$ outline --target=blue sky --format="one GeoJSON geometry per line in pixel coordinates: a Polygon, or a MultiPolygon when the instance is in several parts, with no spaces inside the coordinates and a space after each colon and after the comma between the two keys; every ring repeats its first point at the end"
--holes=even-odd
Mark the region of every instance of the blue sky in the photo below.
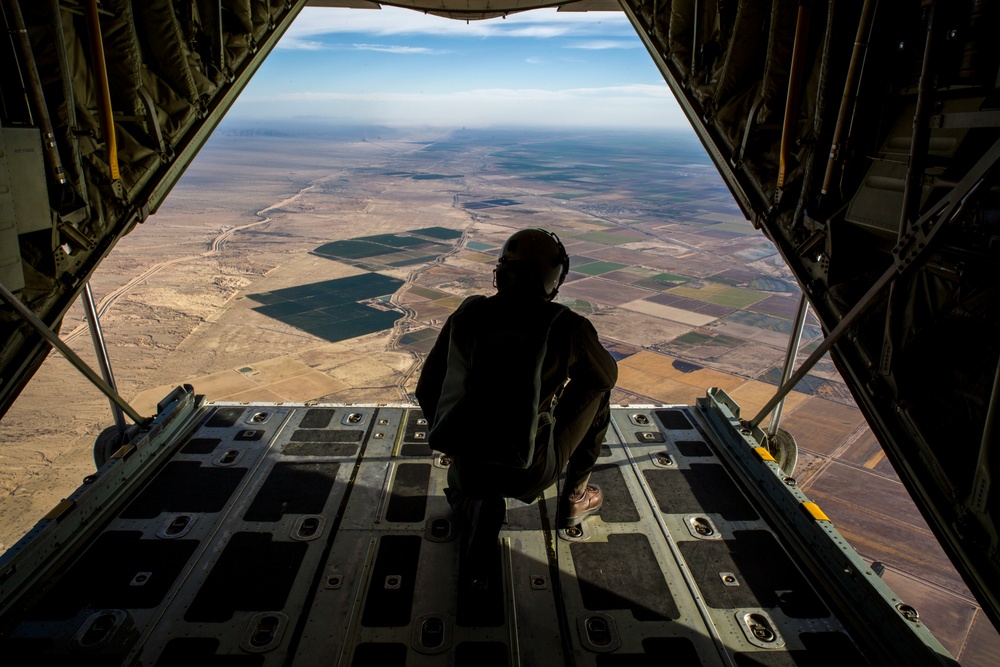
{"type": "Polygon", "coordinates": [[[386,6],[380,10],[305,8],[248,86],[229,115],[233,119],[323,118],[339,122],[426,127],[490,127],[494,126],[660,128],[689,126],[642,43],[622,12],[559,12],[541,9],[496,19],[466,23],[386,6]]]}

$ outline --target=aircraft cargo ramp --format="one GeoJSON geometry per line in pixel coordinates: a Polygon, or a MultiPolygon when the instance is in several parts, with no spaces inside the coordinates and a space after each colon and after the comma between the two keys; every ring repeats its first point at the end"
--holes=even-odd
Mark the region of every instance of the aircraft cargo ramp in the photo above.
{"type": "Polygon", "coordinates": [[[901,603],[754,439],[726,394],[714,390],[695,407],[618,406],[593,478],[605,490],[604,508],[574,535],[554,530],[556,490],[532,505],[509,501],[494,571],[485,590],[466,584],[458,527],[444,496],[448,462],[426,445],[426,421],[414,406],[204,404],[188,387],[164,399],[155,422],[109,459],[2,559],[0,566],[0,652],[32,657],[32,664],[117,665],[516,665],[704,665],[952,664],[951,658],[923,626],[916,611],[901,603]]]}

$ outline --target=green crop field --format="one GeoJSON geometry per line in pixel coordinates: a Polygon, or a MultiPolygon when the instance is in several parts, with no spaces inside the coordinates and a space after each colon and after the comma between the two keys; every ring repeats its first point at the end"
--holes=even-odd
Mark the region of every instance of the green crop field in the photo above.
{"type": "Polygon", "coordinates": [[[592,276],[600,275],[609,272],[627,268],[627,265],[603,261],[596,261],[580,266],[574,266],[573,270],[577,272],[592,276]]]}
{"type": "Polygon", "coordinates": [[[379,310],[357,302],[393,294],[403,284],[400,280],[375,273],[369,273],[339,279],[256,294],[249,294],[249,298],[262,304],[253,310],[330,342],[345,340],[391,328],[397,320],[402,317],[402,313],[395,310],[379,310]]]}
{"type": "Polygon", "coordinates": [[[699,289],[683,286],[670,289],[669,293],[733,308],[743,308],[765,299],[767,295],[749,290],[741,289],[720,284],[712,284],[699,289]]]}
{"type": "Polygon", "coordinates": [[[613,246],[634,242],[637,239],[621,234],[616,234],[612,232],[594,231],[574,236],[579,239],[613,246]]]}

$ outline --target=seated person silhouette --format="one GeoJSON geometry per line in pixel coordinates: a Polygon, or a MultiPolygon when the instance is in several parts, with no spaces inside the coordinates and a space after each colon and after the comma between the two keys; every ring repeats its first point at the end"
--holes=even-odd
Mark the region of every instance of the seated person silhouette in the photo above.
{"type": "Polygon", "coordinates": [[[467,562],[485,567],[496,554],[497,539],[506,514],[506,497],[531,503],[557,482],[564,467],[567,473],[559,501],[557,520],[561,528],[576,526],[600,509],[604,498],[599,486],[588,483],[610,421],[609,397],[617,379],[617,364],[600,343],[593,325],[584,317],[553,301],[569,270],[569,257],[555,233],[531,228],[514,233],[504,245],[494,273],[495,296],[469,296],[448,319],[426,359],[415,394],[429,424],[429,446],[451,455],[446,496],[464,526],[467,562]]]}

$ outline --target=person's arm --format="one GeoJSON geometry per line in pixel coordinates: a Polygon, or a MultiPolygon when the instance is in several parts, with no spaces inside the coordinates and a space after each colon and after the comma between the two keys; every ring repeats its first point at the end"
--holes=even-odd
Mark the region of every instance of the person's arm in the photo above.
{"type": "Polygon", "coordinates": [[[418,382],[415,393],[417,399],[430,428],[433,423],[447,369],[447,360],[450,337],[451,317],[449,317],[442,329],[432,349],[426,357],[418,382]]]}
{"type": "Polygon", "coordinates": [[[578,325],[574,327],[571,336],[571,354],[568,368],[569,382],[566,386],[557,406],[556,425],[557,437],[581,437],[590,427],[595,407],[595,400],[612,390],[617,380],[618,374],[616,362],[600,343],[595,329],[589,321],[581,317],[578,325]]]}

